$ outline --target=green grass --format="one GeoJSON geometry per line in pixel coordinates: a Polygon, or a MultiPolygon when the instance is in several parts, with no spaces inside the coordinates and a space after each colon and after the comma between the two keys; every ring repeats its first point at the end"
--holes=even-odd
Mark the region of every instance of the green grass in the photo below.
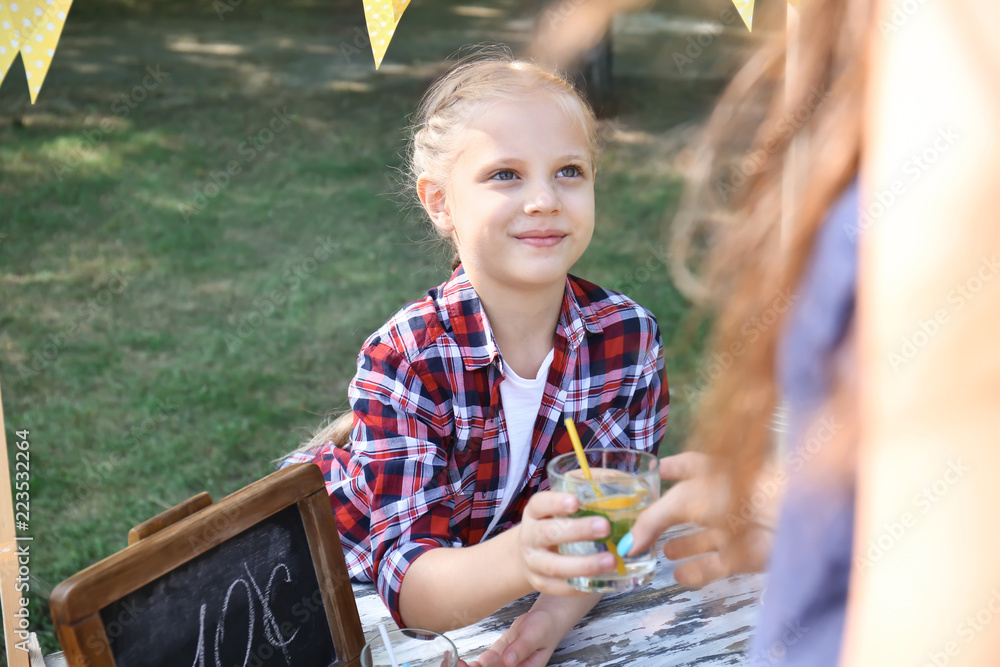
{"type": "MultiPolygon", "coordinates": [[[[108,18],[95,9],[70,22],[38,105],[27,106],[17,65],[0,91],[0,362],[9,450],[16,430],[31,430],[31,620],[46,652],[58,650],[45,599],[54,584],[125,546],[128,528],[202,490],[220,498],[273,470],[270,461],[296,446],[328,411],[343,408],[359,345],[397,309],[448,276],[445,258],[429,241],[426,224],[402,211],[393,184],[407,118],[442,57],[495,31],[508,38],[508,19],[526,16],[529,2],[498,2],[500,18],[463,18],[447,12],[451,4],[438,0],[410,9],[384,70],[376,75],[367,61],[350,63],[334,46],[353,37],[354,10],[331,16],[310,8],[261,22],[263,2],[225,19],[165,16],[155,22],[108,18]],[[113,110],[113,100],[134,90],[154,63],[171,74],[122,119],[113,110]],[[249,161],[238,145],[266,126],[275,108],[286,109],[292,121],[249,161]],[[180,212],[232,160],[242,169],[187,223],[180,212]],[[235,57],[213,49],[220,42],[245,49],[235,57]],[[320,244],[330,255],[314,265],[309,259],[320,244]]],[[[688,409],[676,389],[695,376],[701,336],[681,326],[689,307],[673,286],[662,262],[665,226],[681,192],[672,128],[701,119],[722,82],[658,80],[648,72],[622,71],[619,85],[620,111],[597,182],[598,222],[593,243],[573,272],[608,287],[622,289],[657,314],[668,346],[667,368],[675,394],[664,452],[677,451],[688,429],[688,409]]],[[[622,62],[645,63],[641,50],[629,46],[622,62]]]]}

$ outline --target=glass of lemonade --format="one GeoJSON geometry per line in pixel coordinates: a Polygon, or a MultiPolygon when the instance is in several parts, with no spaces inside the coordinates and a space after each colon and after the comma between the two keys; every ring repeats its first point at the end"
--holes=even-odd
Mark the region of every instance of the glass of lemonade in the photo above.
{"type": "MultiPolygon", "coordinates": [[[[458,655],[455,645],[445,636],[431,631],[416,629],[397,629],[386,632],[397,664],[401,667],[456,667],[458,655]]],[[[381,634],[376,634],[364,647],[361,654],[361,667],[392,667],[392,662],[381,634]]]]}
{"type": "Polygon", "coordinates": [[[566,555],[588,555],[608,551],[616,556],[616,572],[590,577],[575,577],[568,580],[571,586],[579,591],[604,593],[629,591],[653,580],[656,563],[655,543],[645,552],[622,558],[617,555],[616,545],[631,529],[641,511],[657,500],[660,491],[659,464],[656,456],[642,451],[615,449],[592,449],[584,451],[594,480],[586,479],[574,452],[557,456],[548,463],[547,470],[552,491],[573,493],[580,501],[580,509],[571,518],[599,515],[608,519],[611,525],[611,532],[608,540],[567,543],[559,545],[560,553],[566,555]]]}

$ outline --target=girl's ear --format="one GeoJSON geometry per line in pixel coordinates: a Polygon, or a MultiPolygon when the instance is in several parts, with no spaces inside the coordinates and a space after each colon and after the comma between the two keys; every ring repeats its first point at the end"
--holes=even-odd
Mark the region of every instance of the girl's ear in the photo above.
{"type": "Polygon", "coordinates": [[[451,233],[454,229],[448,209],[444,190],[425,174],[421,174],[417,181],[417,190],[420,201],[435,226],[444,233],[451,233]]]}

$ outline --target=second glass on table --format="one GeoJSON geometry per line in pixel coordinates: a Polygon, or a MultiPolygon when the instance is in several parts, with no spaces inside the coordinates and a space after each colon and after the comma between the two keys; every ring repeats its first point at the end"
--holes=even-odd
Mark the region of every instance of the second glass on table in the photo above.
{"type": "Polygon", "coordinates": [[[617,555],[616,545],[631,529],[641,511],[657,500],[660,488],[659,463],[656,456],[642,451],[615,449],[589,449],[584,452],[593,477],[592,482],[586,479],[574,453],[563,454],[552,459],[547,466],[551,490],[572,493],[580,500],[580,508],[571,518],[597,515],[606,517],[611,525],[611,534],[607,540],[568,543],[560,545],[559,552],[565,555],[588,555],[608,550],[616,556],[616,572],[589,577],[577,577],[567,580],[571,586],[579,591],[604,593],[629,591],[651,581],[654,575],[656,563],[655,545],[643,553],[622,558],[617,555]]]}
{"type": "Polygon", "coordinates": [[[456,667],[458,659],[458,652],[453,642],[445,636],[431,631],[416,629],[397,629],[386,632],[393,654],[391,658],[382,635],[375,635],[362,650],[361,667],[390,667],[394,664],[400,667],[456,667]]]}

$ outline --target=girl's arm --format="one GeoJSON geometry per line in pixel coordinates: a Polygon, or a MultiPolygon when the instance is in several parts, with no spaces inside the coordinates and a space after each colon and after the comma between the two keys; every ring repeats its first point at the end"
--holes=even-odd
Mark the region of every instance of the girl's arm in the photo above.
{"type": "Polygon", "coordinates": [[[869,217],[861,239],[859,335],[862,374],[855,565],[852,578],[842,665],[854,667],[930,664],[958,667],[1000,664],[1000,533],[995,525],[1000,502],[1000,346],[996,343],[1000,322],[1000,104],[1000,50],[996,37],[996,3],[991,0],[955,0],[922,3],[882,0],[876,29],[863,192],[868,212],[881,197],[884,214],[869,217]]]}
{"type": "Polygon", "coordinates": [[[571,494],[540,492],[533,496],[526,507],[520,524],[482,543],[466,547],[431,549],[411,564],[404,576],[400,593],[400,612],[405,625],[441,632],[469,625],[482,619],[509,603],[535,590],[558,596],[584,596],[567,585],[566,578],[599,574],[614,570],[614,557],[608,553],[586,556],[560,556],[552,550],[560,542],[606,539],[611,527],[605,519],[584,518],[576,520],[553,518],[576,510],[579,502],[571,494]]]}

